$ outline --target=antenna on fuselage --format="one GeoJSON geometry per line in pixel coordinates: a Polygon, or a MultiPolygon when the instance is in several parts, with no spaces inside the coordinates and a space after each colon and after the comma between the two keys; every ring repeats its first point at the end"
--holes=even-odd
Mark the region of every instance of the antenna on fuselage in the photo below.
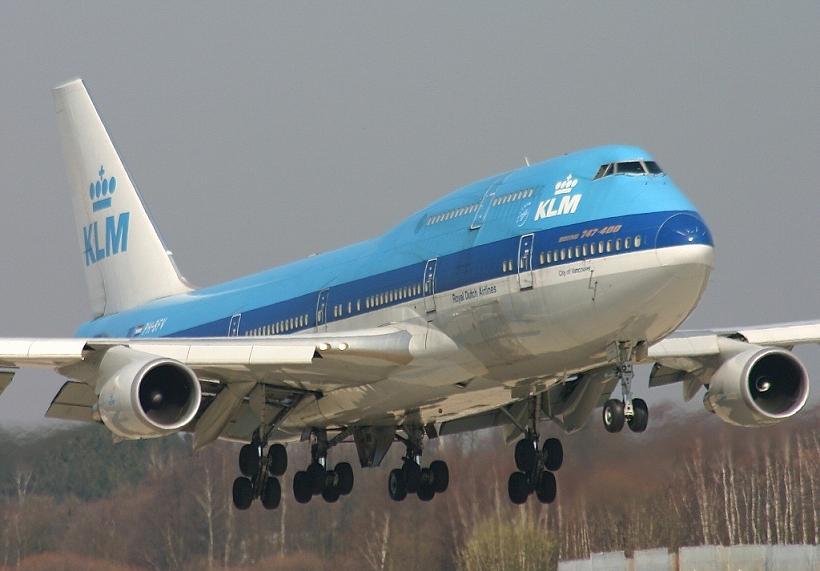
{"type": "Polygon", "coordinates": [[[526,166],[529,167],[530,165],[530,164],[529,160],[527,156],[524,156],[524,161],[526,166]]]}

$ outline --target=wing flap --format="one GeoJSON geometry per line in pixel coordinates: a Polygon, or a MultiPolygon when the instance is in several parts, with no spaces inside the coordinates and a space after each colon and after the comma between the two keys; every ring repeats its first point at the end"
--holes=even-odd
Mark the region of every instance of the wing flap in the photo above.
{"type": "Polygon", "coordinates": [[[46,413],[45,417],[88,422],[94,422],[93,406],[97,403],[97,398],[92,388],[84,383],[68,381],[62,387],[53,400],[46,413]]]}

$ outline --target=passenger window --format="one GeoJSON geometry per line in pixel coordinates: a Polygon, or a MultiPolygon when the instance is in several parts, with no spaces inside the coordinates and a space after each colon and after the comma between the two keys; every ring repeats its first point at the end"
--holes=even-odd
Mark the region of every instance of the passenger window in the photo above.
{"type": "Polygon", "coordinates": [[[596,244],[595,242],[591,242],[589,246],[591,255],[595,255],[596,253],[596,244]]]}
{"type": "Polygon", "coordinates": [[[566,251],[563,247],[560,251],[560,257],[561,261],[564,261],[566,257],[566,251]]]}
{"type": "Polygon", "coordinates": [[[631,237],[626,237],[624,240],[624,248],[626,249],[630,249],[631,245],[631,237]]]}
{"type": "Polygon", "coordinates": [[[634,241],[635,248],[639,248],[641,245],[641,237],[642,236],[639,235],[635,236],[634,241]]]}
{"type": "Polygon", "coordinates": [[[615,242],[615,247],[616,251],[620,251],[621,247],[621,240],[619,237],[615,242]]]}
{"type": "Polygon", "coordinates": [[[606,243],[606,252],[608,253],[612,251],[612,240],[607,240],[606,243]]]}
{"type": "Polygon", "coordinates": [[[587,244],[583,244],[582,247],[582,253],[584,257],[587,257],[588,255],[588,248],[587,244]]]}
{"type": "Polygon", "coordinates": [[[576,245],[575,248],[575,257],[577,258],[581,257],[581,252],[582,250],[580,245],[576,245]]]}

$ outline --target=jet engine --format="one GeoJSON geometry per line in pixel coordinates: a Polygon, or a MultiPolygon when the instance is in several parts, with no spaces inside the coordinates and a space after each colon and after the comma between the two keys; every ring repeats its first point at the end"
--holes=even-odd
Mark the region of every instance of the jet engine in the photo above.
{"type": "Polygon", "coordinates": [[[192,421],[200,406],[201,390],[197,377],[191,369],[177,361],[137,351],[124,347],[113,347],[105,352],[98,369],[97,384],[99,396],[97,410],[105,426],[118,436],[128,439],[159,437],[177,431],[192,421]]]}
{"type": "Polygon", "coordinates": [[[807,402],[809,391],[809,380],[805,367],[790,351],[778,348],[767,348],[743,343],[741,349],[722,362],[709,381],[708,390],[704,398],[704,406],[728,423],[748,427],[764,426],[776,423],[797,413],[807,402]]]}

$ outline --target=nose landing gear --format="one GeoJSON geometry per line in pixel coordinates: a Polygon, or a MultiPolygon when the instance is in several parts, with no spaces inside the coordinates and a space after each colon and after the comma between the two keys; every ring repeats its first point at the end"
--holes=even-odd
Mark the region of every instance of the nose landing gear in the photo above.
{"type": "Polygon", "coordinates": [[[628,359],[628,355],[621,351],[617,370],[617,374],[622,392],[622,400],[611,399],[606,402],[603,408],[602,417],[605,429],[611,433],[619,432],[626,423],[633,432],[639,433],[646,430],[649,418],[648,404],[641,398],[632,398],[631,383],[634,377],[633,365],[628,359]]]}

